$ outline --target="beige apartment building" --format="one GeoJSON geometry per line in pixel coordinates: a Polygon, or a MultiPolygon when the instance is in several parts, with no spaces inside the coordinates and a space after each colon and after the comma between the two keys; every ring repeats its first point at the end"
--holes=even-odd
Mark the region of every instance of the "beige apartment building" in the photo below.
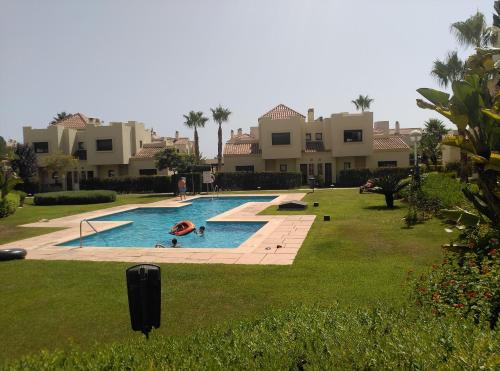
{"type": "Polygon", "coordinates": [[[315,118],[313,108],[309,109],[307,117],[281,103],[258,119],[258,126],[250,128],[250,133],[244,133],[240,128],[237,133],[232,133],[224,148],[224,172],[246,171],[259,172],[300,172],[305,176],[314,176],[323,178],[326,184],[335,183],[341,170],[358,168],[409,167],[410,146],[405,142],[398,122],[392,132],[387,121],[373,123],[373,112],[351,113],[337,113],[325,118],[315,118]]]}
{"type": "Polygon", "coordinates": [[[192,153],[194,146],[192,141],[185,137],[180,137],[178,132],[172,137],[158,137],[152,129],[146,129],[143,123],[134,121],[122,122],[111,122],[107,125],[97,118],[90,118],[80,113],[76,113],[57,123],[42,129],[36,129],[29,126],[23,128],[24,143],[33,146],[40,166],[39,171],[39,179],[42,185],[61,184],[63,189],[78,189],[80,179],[99,178],[110,178],[122,176],[143,176],[167,174],[166,170],[159,172],[155,166],[155,155],[169,146],[175,149],[180,153],[192,153]],[[72,155],[79,160],[75,168],[65,170],[64,174],[49,174],[43,167],[43,159],[46,155],[61,153],[72,155]]]}

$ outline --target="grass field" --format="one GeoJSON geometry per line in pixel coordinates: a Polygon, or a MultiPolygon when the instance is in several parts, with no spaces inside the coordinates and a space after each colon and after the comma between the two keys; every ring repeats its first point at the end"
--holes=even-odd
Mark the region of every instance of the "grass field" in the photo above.
{"type": "MultiPolygon", "coordinates": [[[[295,304],[330,304],[337,301],[341,306],[371,306],[378,304],[388,307],[400,307],[408,303],[405,280],[408,270],[421,271],[440,259],[442,243],[448,242],[439,221],[433,220],[410,229],[404,229],[402,219],[407,209],[397,202],[395,210],[385,210],[383,196],[372,194],[361,195],[355,190],[323,190],[307,195],[305,199],[310,205],[306,213],[319,215],[292,266],[191,265],[173,264],[162,265],[162,327],[154,332],[174,336],[189,334],[196,329],[262,316],[272,308],[286,308],[295,304]],[[331,215],[332,221],[324,222],[322,217],[326,214],[331,215]],[[320,203],[318,208],[311,207],[314,200],[320,203]]],[[[97,341],[106,342],[141,336],[130,331],[124,272],[131,263],[109,263],[54,261],[13,261],[0,264],[0,326],[2,333],[0,344],[0,359],[14,358],[43,349],[66,348],[74,344],[84,348],[97,341]]],[[[29,217],[35,220],[89,210],[101,206],[89,205],[75,211],[75,206],[45,207],[46,212],[38,211],[38,207],[27,207],[0,224],[2,231],[16,225],[15,218],[23,223],[29,218],[21,213],[30,209],[39,214],[29,217]]],[[[116,202],[154,201],[155,198],[128,197],[116,202]]],[[[278,213],[275,206],[263,212],[267,214],[278,213]]],[[[15,232],[9,239],[15,239],[15,232]]]]}

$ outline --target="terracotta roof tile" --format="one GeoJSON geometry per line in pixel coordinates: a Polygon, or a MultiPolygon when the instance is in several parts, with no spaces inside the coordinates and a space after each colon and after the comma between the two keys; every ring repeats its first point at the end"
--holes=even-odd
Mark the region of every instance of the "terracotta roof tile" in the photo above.
{"type": "Polygon", "coordinates": [[[306,141],[306,145],[305,152],[322,152],[325,150],[323,141],[306,141]]]}
{"type": "Polygon", "coordinates": [[[378,138],[373,138],[373,147],[374,151],[395,150],[406,150],[410,147],[405,143],[401,137],[397,136],[390,136],[392,137],[378,138]]]}
{"type": "Polygon", "coordinates": [[[62,120],[62,121],[57,122],[56,125],[63,126],[67,128],[80,129],[84,129],[88,123],[88,118],[84,115],[80,113],[70,115],[68,118],[62,120]]]}
{"type": "Polygon", "coordinates": [[[261,118],[270,118],[273,120],[282,119],[286,119],[292,117],[300,117],[305,118],[305,116],[290,108],[282,104],[279,104],[279,105],[275,107],[260,117],[261,118]]]}
{"type": "Polygon", "coordinates": [[[154,158],[156,154],[160,152],[166,148],[164,147],[151,147],[147,148],[143,147],[140,151],[135,154],[132,158],[141,159],[154,158]]]}
{"type": "Polygon", "coordinates": [[[258,143],[244,143],[234,144],[226,143],[224,149],[224,155],[247,155],[260,154],[261,152],[258,143]]]}

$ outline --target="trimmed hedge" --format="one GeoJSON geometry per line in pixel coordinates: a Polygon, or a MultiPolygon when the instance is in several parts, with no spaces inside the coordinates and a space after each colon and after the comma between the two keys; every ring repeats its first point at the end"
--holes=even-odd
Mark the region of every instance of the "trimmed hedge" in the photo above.
{"type": "Polygon", "coordinates": [[[20,194],[16,192],[10,192],[4,199],[0,199],[0,218],[6,217],[10,215],[15,213],[20,204],[20,194]]]}
{"type": "Polygon", "coordinates": [[[150,340],[146,341],[137,333],[135,339],[112,344],[96,344],[85,352],[75,348],[63,351],[45,351],[0,365],[0,368],[12,370],[144,370],[305,370],[380,370],[473,369],[494,370],[498,365],[499,344],[494,331],[485,326],[478,326],[458,318],[438,317],[408,309],[392,310],[382,306],[376,309],[328,307],[311,307],[301,306],[283,310],[275,310],[261,319],[233,324],[230,329],[222,328],[200,330],[186,337],[162,337],[153,332],[150,340]]]}
{"type": "Polygon", "coordinates": [[[80,186],[81,190],[112,190],[121,193],[168,193],[173,192],[172,183],[169,176],[143,176],[141,177],[125,177],[100,179],[96,178],[81,181],[80,186]]]}
{"type": "Polygon", "coordinates": [[[337,184],[342,187],[358,187],[365,184],[370,178],[375,178],[385,176],[391,174],[404,174],[409,175],[411,168],[379,168],[374,170],[366,169],[357,169],[341,170],[337,184]]]}
{"type": "Polygon", "coordinates": [[[91,204],[112,202],[116,200],[116,192],[107,190],[99,190],[95,191],[76,191],[54,192],[34,194],[34,205],[60,205],[83,204],[91,204]]]}
{"type": "Polygon", "coordinates": [[[272,173],[266,172],[259,173],[229,172],[217,174],[215,183],[223,189],[240,190],[255,190],[259,187],[262,189],[291,189],[301,187],[302,183],[302,177],[301,173],[292,173],[276,172],[272,173]]]}

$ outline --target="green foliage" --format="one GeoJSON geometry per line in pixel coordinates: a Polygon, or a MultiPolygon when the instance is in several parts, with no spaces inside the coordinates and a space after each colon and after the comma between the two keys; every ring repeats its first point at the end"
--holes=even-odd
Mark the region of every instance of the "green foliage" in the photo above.
{"type": "MultiPolygon", "coordinates": [[[[433,68],[431,74],[437,81],[440,85],[446,88],[450,85],[455,81],[463,78],[465,71],[465,65],[463,61],[458,57],[458,53],[455,51],[449,52],[444,61],[437,59],[433,62],[433,68]]],[[[437,104],[436,101],[432,103],[437,104]]]]}
{"type": "Polygon", "coordinates": [[[421,185],[422,198],[428,202],[435,204],[434,212],[444,208],[451,208],[457,206],[466,207],[468,203],[462,191],[464,185],[452,178],[442,173],[429,173],[424,176],[421,185]]]}
{"type": "Polygon", "coordinates": [[[373,193],[384,194],[387,208],[394,208],[394,195],[404,188],[409,184],[410,180],[408,177],[409,173],[392,173],[390,174],[382,175],[374,179],[375,186],[367,191],[373,193]]]}
{"type": "Polygon", "coordinates": [[[0,138],[0,159],[3,159],[7,152],[7,144],[5,140],[1,135],[0,138]]]}
{"type": "Polygon", "coordinates": [[[365,109],[369,109],[372,102],[373,104],[374,100],[375,99],[371,99],[368,95],[364,96],[363,95],[359,95],[357,99],[350,101],[355,105],[356,109],[356,110],[360,110],[364,113],[365,109]]]}
{"type": "Polygon", "coordinates": [[[63,111],[58,113],[54,116],[52,120],[49,124],[49,125],[53,125],[56,124],[61,121],[71,116],[73,114],[63,111]]]}
{"type": "Polygon", "coordinates": [[[354,308],[342,309],[335,305],[327,307],[298,306],[285,310],[276,310],[261,319],[236,324],[230,329],[219,328],[199,331],[194,335],[183,338],[166,338],[153,335],[151,340],[138,339],[109,345],[97,344],[91,351],[83,352],[76,349],[69,351],[44,352],[9,363],[4,366],[11,370],[24,369],[48,370],[57,369],[104,369],[108,370],[129,369],[208,369],[246,370],[341,369],[461,369],[465,366],[474,369],[493,369],[496,365],[498,346],[494,332],[468,323],[457,323],[448,319],[416,314],[406,309],[397,311],[384,308],[370,310],[354,308]]]}
{"type": "Polygon", "coordinates": [[[19,191],[19,190],[15,192],[19,195],[20,199],[19,206],[24,206],[25,198],[27,197],[27,193],[23,191],[19,191]]]}
{"type": "Polygon", "coordinates": [[[2,200],[14,189],[16,185],[22,183],[22,181],[12,169],[12,168],[4,163],[0,163],[0,193],[2,200]]]}
{"type": "Polygon", "coordinates": [[[167,148],[160,152],[156,156],[156,161],[155,165],[158,170],[162,170],[167,169],[174,172],[182,172],[186,171],[190,168],[195,165],[196,161],[196,157],[191,154],[185,154],[179,153],[173,148],[167,148]]]}
{"type": "Polygon", "coordinates": [[[183,115],[185,120],[184,124],[189,128],[194,129],[194,134],[195,158],[197,163],[200,159],[199,140],[197,128],[203,128],[208,120],[208,117],[203,116],[203,112],[199,111],[198,112],[190,111],[187,115],[183,115]]]}
{"type": "Polygon", "coordinates": [[[492,35],[490,30],[487,26],[484,15],[478,11],[477,13],[471,16],[465,21],[456,22],[451,25],[451,30],[460,44],[466,46],[476,48],[485,47],[489,45],[491,40],[492,35]]]}
{"type": "Polygon", "coordinates": [[[13,169],[17,174],[24,182],[28,182],[30,177],[34,176],[37,172],[37,167],[38,167],[36,155],[32,146],[25,144],[20,144],[18,143],[14,150],[15,158],[11,161],[11,165],[13,169]]]}
{"type": "Polygon", "coordinates": [[[448,129],[445,128],[444,124],[441,120],[437,119],[430,119],[425,122],[425,126],[420,143],[420,147],[423,157],[423,162],[427,164],[431,163],[437,165],[439,157],[441,152],[440,145],[442,138],[442,136],[448,133],[448,129]]]}
{"type": "Polygon", "coordinates": [[[20,196],[17,192],[12,192],[7,195],[4,198],[0,199],[0,218],[3,218],[15,213],[20,204],[20,196]]]}
{"type": "Polygon", "coordinates": [[[214,109],[211,109],[213,119],[218,125],[218,154],[217,159],[218,157],[218,172],[220,172],[222,168],[222,123],[227,122],[231,113],[230,110],[220,105],[214,109]]]}
{"type": "Polygon", "coordinates": [[[46,156],[42,159],[41,164],[49,173],[61,173],[62,176],[65,176],[64,171],[72,169],[78,165],[78,160],[71,155],[69,155],[62,153],[51,154],[46,156]]]}
{"type": "Polygon", "coordinates": [[[74,191],[54,192],[34,194],[34,205],[65,205],[88,204],[101,203],[114,202],[116,199],[116,192],[108,190],[97,190],[89,191],[86,190],[82,191],[74,191]]]}
{"type": "Polygon", "coordinates": [[[240,190],[255,190],[259,187],[262,189],[291,189],[300,187],[302,183],[302,175],[299,173],[285,173],[281,172],[273,173],[253,173],[235,172],[233,173],[225,172],[216,174],[216,183],[221,189],[240,190]]]}
{"type": "Polygon", "coordinates": [[[82,179],[80,183],[80,188],[83,190],[112,190],[119,193],[168,193],[173,191],[170,178],[169,176],[145,176],[141,177],[125,177],[105,178],[99,179],[97,178],[84,180],[82,179]]]}
{"type": "Polygon", "coordinates": [[[410,168],[379,168],[374,170],[366,169],[355,169],[341,170],[339,176],[337,180],[337,185],[343,187],[357,187],[363,185],[370,179],[380,177],[391,174],[401,174],[408,175],[410,171],[410,168]]]}

